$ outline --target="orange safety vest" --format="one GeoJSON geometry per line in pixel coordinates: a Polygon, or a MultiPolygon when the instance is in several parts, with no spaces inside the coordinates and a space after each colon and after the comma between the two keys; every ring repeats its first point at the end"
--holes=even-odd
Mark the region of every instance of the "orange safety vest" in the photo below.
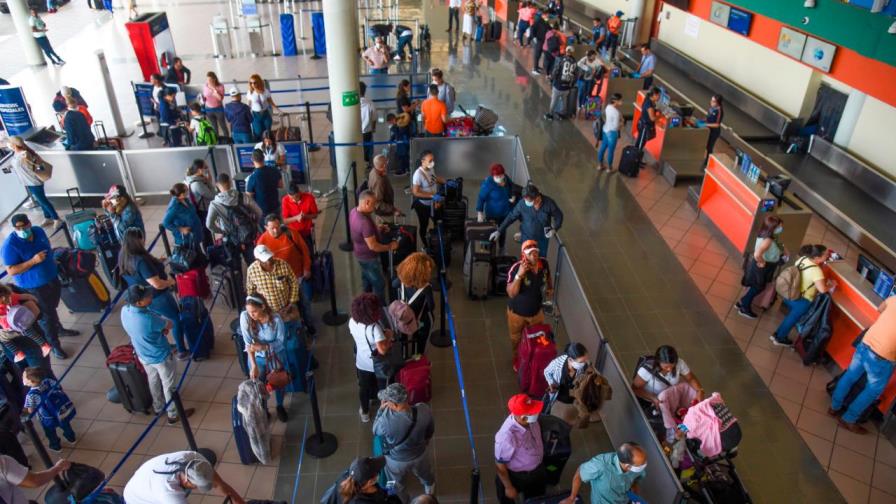
{"type": "Polygon", "coordinates": [[[617,16],[613,16],[608,19],[607,23],[607,27],[610,33],[615,34],[613,35],[618,35],[622,24],[622,20],[617,16]]]}

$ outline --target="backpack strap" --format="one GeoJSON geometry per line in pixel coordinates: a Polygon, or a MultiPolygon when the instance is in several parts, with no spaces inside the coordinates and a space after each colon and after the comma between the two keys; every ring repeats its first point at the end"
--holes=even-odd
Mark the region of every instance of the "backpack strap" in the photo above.
{"type": "Polygon", "coordinates": [[[642,365],[641,368],[645,369],[654,377],[668,386],[672,386],[672,384],[664,377],[659,373],[655,366],[655,361],[652,361],[652,364],[649,365],[647,364],[642,365]]]}

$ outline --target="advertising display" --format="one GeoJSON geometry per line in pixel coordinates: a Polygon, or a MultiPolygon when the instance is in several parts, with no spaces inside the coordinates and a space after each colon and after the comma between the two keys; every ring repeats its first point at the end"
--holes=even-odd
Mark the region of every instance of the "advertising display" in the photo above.
{"type": "Polygon", "coordinates": [[[22,135],[34,127],[34,123],[27,103],[25,99],[23,91],[21,87],[13,86],[0,86],[0,121],[7,132],[9,136],[22,135]]]}

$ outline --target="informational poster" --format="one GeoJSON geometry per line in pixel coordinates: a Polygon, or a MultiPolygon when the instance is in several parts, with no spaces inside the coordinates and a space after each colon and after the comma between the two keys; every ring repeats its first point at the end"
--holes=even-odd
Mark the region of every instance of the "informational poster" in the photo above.
{"type": "Polygon", "coordinates": [[[246,173],[251,173],[253,169],[252,157],[252,153],[254,150],[254,144],[246,144],[242,145],[236,145],[235,148],[237,155],[238,166],[239,166],[241,172],[246,173]]]}
{"type": "Polygon", "coordinates": [[[132,83],[136,101],[137,103],[139,112],[141,116],[148,116],[150,117],[155,115],[153,96],[152,95],[154,87],[152,84],[146,83],[132,83]]]}
{"type": "Polygon", "coordinates": [[[0,86],[0,121],[3,125],[9,136],[23,135],[34,127],[34,122],[24,95],[22,88],[17,86],[0,86]]]}
{"type": "Polygon", "coordinates": [[[689,36],[695,38],[699,37],[700,22],[702,20],[698,17],[693,15],[688,15],[686,19],[684,30],[685,34],[689,36]]]}
{"type": "Polygon", "coordinates": [[[808,37],[804,34],[786,27],[782,27],[779,35],[777,47],[778,51],[795,59],[800,60],[808,37]]]}
{"type": "MultiPolygon", "coordinates": [[[[298,142],[296,143],[282,143],[286,153],[286,164],[293,180],[301,184],[307,183],[307,178],[306,169],[304,161],[304,142],[298,142]]],[[[238,165],[241,173],[251,173],[254,168],[252,161],[252,153],[255,147],[255,144],[243,144],[234,146],[237,155],[238,165]]]]}
{"type": "Polygon", "coordinates": [[[881,271],[876,280],[874,286],[874,292],[882,298],[886,298],[890,296],[894,289],[894,277],[885,272],[881,271]]]}
{"type": "Polygon", "coordinates": [[[805,47],[803,51],[801,60],[805,63],[826,72],[830,72],[831,67],[836,51],[837,47],[831,44],[812,37],[807,37],[805,47]]]}
{"type": "Polygon", "coordinates": [[[731,8],[729,5],[714,1],[713,1],[711,6],[710,17],[710,21],[727,28],[731,8]]]}

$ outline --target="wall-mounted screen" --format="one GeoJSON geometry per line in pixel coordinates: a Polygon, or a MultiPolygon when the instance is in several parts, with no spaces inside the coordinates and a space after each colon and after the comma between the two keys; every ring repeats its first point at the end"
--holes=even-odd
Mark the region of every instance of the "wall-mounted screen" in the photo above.
{"type": "Polygon", "coordinates": [[[710,21],[721,26],[728,27],[728,23],[731,7],[728,5],[713,0],[711,7],[710,16],[710,21]]]}
{"type": "Polygon", "coordinates": [[[741,35],[748,36],[752,20],[752,15],[751,13],[734,8],[730,8],[730,11],[728,19],[727,27],[731,30],[741,34],[741,35]]]}
{"type": "Polygon", "coordinates": [[[807,37],[801,59],[804,63],[817,68],[825,72],[830,72],[830,71],[837,47],[831,44],[812,37],[807,37]]]}
{"type": "Polygon", "coordinates": [[[808,37],[804,34],[786,27],[782,27],[779,35],[777,47],[778,51],[795,59],[800,60],[808,37]]]}

